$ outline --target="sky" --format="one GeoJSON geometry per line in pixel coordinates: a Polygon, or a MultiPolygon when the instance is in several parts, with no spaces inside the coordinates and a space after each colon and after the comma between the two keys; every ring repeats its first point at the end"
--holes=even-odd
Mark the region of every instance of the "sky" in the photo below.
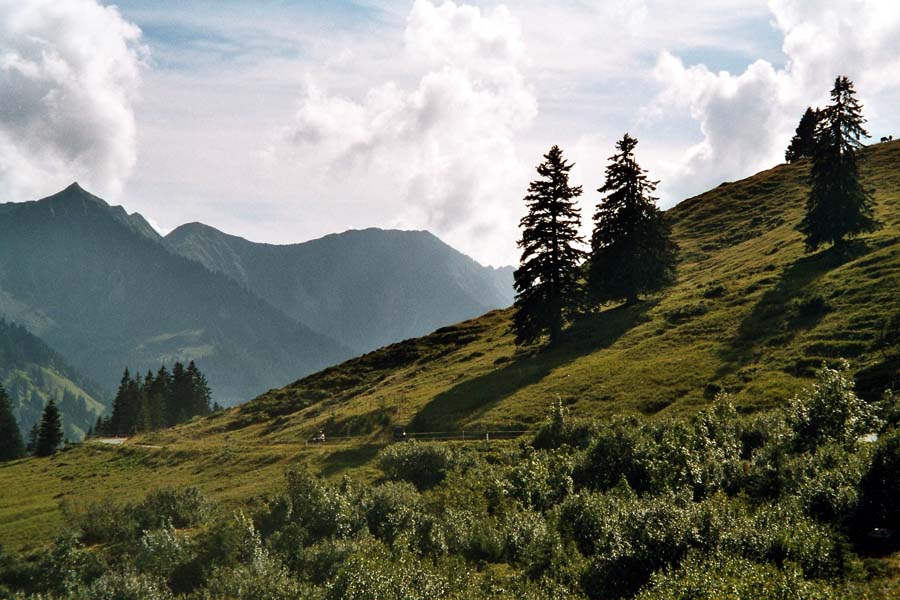
{"type": "Polygon", "coordinates": [[[54,193],[75,180],[91,192],[143,215],[163,234],[186,222],[199,221],[257,242],[294,243],[349,229],[369,227],[427,229],[485,265],[515,264],[524,193],[544,153],[556,143],[574,164],[572,183],[585,186],[580,206],[587,234],[607,160],[625,131],[638,138],[637,158],[659,184],[660,206],[667,208],[688,197],[778,164],[806,106],[823,106],[837,74],[854,80],[874,140],[900,132],[900,5],[893,0],[697,0],[692,2],[652,0],[471,1],[319,0],[121,0],[0,0],[0,202],[32,200],[54,193]]]}

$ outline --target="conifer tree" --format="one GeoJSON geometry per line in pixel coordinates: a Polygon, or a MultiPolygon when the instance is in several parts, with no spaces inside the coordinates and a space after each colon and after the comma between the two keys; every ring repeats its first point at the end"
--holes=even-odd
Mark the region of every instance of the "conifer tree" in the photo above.
{"type": "Polygon", "coordinates": [[[529,212],[521,219],[522,237],[517,244],[522,250],[520,265],[514,274],[514,286],[516,291],[514,325],[517,344],[527,344],[535,341],[547,331],[553,344],[559,337],[567,314],[580,303],[579,275],[584,252],[577,247],[584,242],[578,234],[580,223],[580,212],[575,199],[582,194],[581,186],[569,186],[569,172],[573,165],[565,161],[559,147],[554,145],[544,157],[545,161],[536,168],[541,178],[531,182],[525,200],[529,212]]]}
{"type": "Polygon", "coordinates": [[[806,251],[813,251],[823,244],[841,245],[846,238],[873,231],[879,227],[872,214],[872,192],[864,188],[860,180],[857,157],[857,151],[862,145],[860,138],[869,136],[863,125],[862,107],[856,99],[852,82],[846,77],[837,77],[831,96],[832,103],[821,111],[820,119],[816,128],[816,140],[810,177],[811,187],[807,200],[805,216],[798,229],[805,234],[806,251]]]}
{"type": "Polygon", "coordinates": [[[169,406],[169,425],[173,425],[187,420],[191,393],[191,383],[190,378],[181,362],[176,362],[173,366],[171,380],[169,406]]]}
{"type": "Polygon", "coordinates": [[[39,423],[34,423],[29,431],[27,450],[30,454],[36,452],[37,447],[37,443],[39,435],[39,423]]]}
{"type": "Polygon", "coordinates": [[[25,455],[25,449],[20,430],[12,410],[11,401],[1,383],[0,386],[0,462],[16,459],[25,455]]]}
{"type": "Polygon", "coordinates": [[[191,416],[198,415],[204,416],[209,414],[211,410],[210,406],[211,394],[208,384],[205,377],[192,360],[189,364],[186,373],[190,381],[190,412],[191,416]]]}
{"type": "Polygon", "coordinates": [[[816,128],[820,116],[819,111],[808,107],[802,116],[794,135],[786,151],[785,156],[786,162],[793,163],[805,158],[809,158],[813,156],[815,148],[816,128]]]}
{"type": "Polygon", "coordinates": [[[63,436],[62,423],[59,411],[54,400],[52,398],[45,407],[43,412],[42,417],[38,431],[35,450],[35,454],[39,456],[48,456],[56,452],[63,440],[63,436]]]}
{"type": "Polygon", "coordinates": [[[663,213],[655,204],[657,199],[652,194],[658,183],[649,179],[634,157],[634,149],[638,141],[626,133],[616,145],[619,152],[610,157],[604,185],[598,191],[604,195],[593,216],[594,226],[591,241],[591,254],[588,281],[592,300],[599,302],[623,299],[630,304],[638,301],[640,294],[652,293],[674,282],[678,246],[672,241],[670,227],[663,213]]]}

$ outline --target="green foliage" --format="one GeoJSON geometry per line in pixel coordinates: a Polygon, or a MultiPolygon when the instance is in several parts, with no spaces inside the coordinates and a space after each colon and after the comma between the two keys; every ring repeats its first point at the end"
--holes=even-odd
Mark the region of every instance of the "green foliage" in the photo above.
{"type": "Polygon", "coordinates": [[[422,443],[414,441],[394,444],[384,449],[378,456],[378,466],[389,480],[410,482],[420,489],[426,489],[435,485],[442,481],[453,464],[454,456],[453,451],[443,444],[437,443],[422,443]]]}
{"type": "MultiPolygon", "coordinates": [[[[883,435],[876,445],[857,441],[870,407],[858,404],[845,371],[822,367],[817,380],[789,406],[761,415],[743,416],[721,395],[713,406],[688,418],[626,419],[584,425],[576,436],[571,416],[556,402],[541,435],[548,448],[535,448],[523,442],[458,445],[395,443],[381,455],[386,480],[362,486],[345,479],[336,483],[305,472],[289,472],[282,493],[253,504],[253,515],[212,511],[196,491],[156,492],[138,503],[98,505],[69,518],[76,531],[29,556],[0,560],[0,585],[14,592],[78,598],[184,597],[201,599],[374,598],[479,598],[488,597],[602,599],[637,598],[771,598],[890,597],[889,565],[871,557],[865,564],[856,553],[871,527],[890,527],[898,521],[896,474],[900,468],[900,437],[890,420],[875,424],[883,435]],[[566,442],[586,435],[585,449],[566,442]]],[[[888,415],[893,401],[888,397],[877,409],[888,415]]]]}
{"type": "Polygon", "coordinates": [[[549,333],[551,342],[558,341],[566,318],[580,303],[580,264],[585,254],[578,246],[584,242],[578,232],[580,224],[580,212],[575,199],[582,194],[581,186],[569,186],[569,172],[574,165],[566,162],[559,147],[554,145],[544,157],[545,161],[536,168],[541,178],[530,183],[525,200],[529,212],[521,219],[522,236],[517,245],[522,251],[520,266],[514,273],[515,305],[516,312],[513,321],[517,344],[528,344],[536,341],[545,333],[549,333]]]}
{"type": "Polygon", "coordinates": [[[174,364],[171,375],[163,364],[155,376],[149,370],[143,379],[139,376],[132,377],[127,367],[124,372],[112,406],[112,414],[104,419],[98,419],[95,430],[95,434],[116,435],[130,435],[136,433],[155,430],[185,422],[195,416],[205,416],[211,414],[211,392],[205,377],[192,360],[186,369],[180,361],[174,364]]]}
{"type": "Polygon", "coordinates": [[[805,158],[809,158],[813,156],[815,151],[815,137],[817,124],[820,117],[819,111],[808,107],[801,118],[795,133],[785,153],[785,160],[791,164],[805,158]]]}
{"type": "Polygon", "coordinates": [[[879,226],[873,215],[872,192],[864,187],[860,180],[856,153],[861,146],[860,137],[869,137],[863,126],[865,122],[851,81],[846,77],[838,77],[831,92],[832,103],[821,111],[815,133],[815,142],[810,179],[811,187],[807,201],[806,214],[798,229],[804,233],[807,251],[814,251],[824,243],[841,244],[845,238],[876,230],[879,226]]]}
{"type": "Polygon", "coordinates": [[[291,508],[288,519],[308,532],[312,539],[319,539],[323,537],[350,537],[365,527],[365,518],[362,508],[356,500],[349,482],[345,481],[340,488],[308,473],[292,471],[287,473],[287,495],[291,508]]]}
{"type": "Polygon", "coordinates": [[[612,156],[606,170],[605,184],[598,191],[605,195],[593,216],[594,228],[592,235],[588,283],[592,297],[599,302],[622,299],[632,303],[638,300],[639,295],[655,292],[674,283],[678,248],[672,239],[671,225],[655,203],[657,199],[652,196],[658,182],[651,181],[636,161],[633,152],[638,142],[626,133],[615,145],[620,153],[612,156]]]}
{"type": "Polygon", "coordinates": [[[814,384],[806,388],[789,403],[788,421],[796,434],[796,442],[803,448],[812,449],[825,442],[834,442],[850,446],[864,433],[877,429],[877,420],[874,408],[858,397],[854,392],[854,383],[849,371],[849,365],[845,361],[836,370],[823,364],[814,384]]]}
{"type": "Polygon", "coordinates": [[[25,447],[21,435],[18,424],[13,414],[9,397],[6,391],[0,382],[0,462],[16,459],[25,455],[25,447]]]}
{"type": "Polygon", "coordinates": [[[583,419],[579,420],[572,417],[568,408],[559,399],[552,404],[551,412],[546,418],[544,423],[535,435],[532,445],[536,448],[541,449],[557,448],[565,444],[574,447],[586,447],[589,441],[594,435],[594,425],[592,421],[583,419]]]}
{"type": "Polygon", "coordinates": [[[55,401],[51,399],[44,409],[39,427],[36,441],[34,451],[37,456],[49,456],[55,453],[63,443],[63,431],[60,413],[55,401]]]}
{"type": "Polygon", "coordinates": [[[677,569],[670,571],[660,571],[654,574],[641,593],[635,596],[636,600],[721,600],[725,599],[746,600],[830,600],[835,597],[830,587],[824,583],[805,580],[802,571],[790,565],[784,568],[769,564],[762,564],[736,556],[720,555],[707,558],[695,553],[677,569]]]}
{"type": "Polygon", "coordinates": [[[895,430],[880,438],[868,471],[863,476],[859,489],[861,495],[857,517],[857,522],[863,533],[873,527],[900,528],[900,476],[900,430],[895,430]]]}
{"type": "Polygon", "coordinates": [[[160,490],[149,493],[141,502],[118,504],[109,498],[83,506],[66,506],[67,520],[79,534],[80,541],[91,544],[136,540],[146,531],[167,527],[182,528],[196,526],[206,521],[210,514],[209,504],[196,487],[179,491],[173,490],[160,490]]]}

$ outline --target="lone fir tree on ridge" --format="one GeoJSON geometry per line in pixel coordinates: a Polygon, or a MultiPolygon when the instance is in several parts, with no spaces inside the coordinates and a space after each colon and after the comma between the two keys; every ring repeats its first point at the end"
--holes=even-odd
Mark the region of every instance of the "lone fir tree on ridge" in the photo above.
{"type": "Polygon", "coordinates": [[[865,119],[862,115],[862,107],[856,98],[853,85],[849,78],[842,76],[836,79],[831,94],[832,104],[821,110],[816,129],[816,136],[810,176],[811,188],[807,199],[805,216],[798,228],[804,235],[806,251],[815,251],[821,245],[829,243],[835,246],[841,246],[846,238],[877,230],[879,226],[873,215],[873,191],[865,189],[860,180],[857,151],[863,145],[859,139],[870,136],[863,126],[865,119]]]}

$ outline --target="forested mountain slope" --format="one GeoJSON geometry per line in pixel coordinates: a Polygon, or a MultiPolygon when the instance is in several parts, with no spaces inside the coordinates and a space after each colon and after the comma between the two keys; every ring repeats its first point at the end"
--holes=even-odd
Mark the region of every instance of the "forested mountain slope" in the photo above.
{"type": "Polygon", "coordinates": [[[0,318],[0,380],[12,400],[13,413],[25,439],[32,426],[39,421],[44,407],[51,398],[57,401],[63,418],[65,435],[71,440],[79,440],[95,424],[97,417],[106,410],[105,400],[98,385],[86,379],[73,369],[64,359],[41,340],[30,333],[25,328],[0,318]]]}

